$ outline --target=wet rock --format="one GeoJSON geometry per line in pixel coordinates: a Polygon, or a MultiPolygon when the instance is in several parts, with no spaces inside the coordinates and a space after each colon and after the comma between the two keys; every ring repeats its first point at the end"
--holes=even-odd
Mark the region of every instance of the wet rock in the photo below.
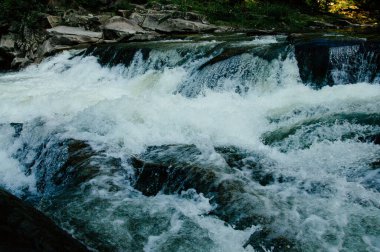
{"type": "Polygon", "coordinates": [[[214,193],[207,195],[215,197],[212,200],[219,206],[211,212],[212,213],[233,226],[239,230],[243,230],[252,226],[253,225],[266,225],[271,221],[263,214],[262,203],[258,197],[245,189],[245,185],[242,181],[230,179],[232,180],[223,180],[216,186],[214,193]]]}
{"type": "MultiPolygon", "coordinates": [[[[107,156],[103,152],[93,150],[89,144],[83,141],[72,139],[59,139],[56,137],[52,136],[40,143],[28,147],[27,143],[20,145],[22,146],[17,152],[14,157],[19,160],[20,164],[24,167],[25,173],[30,175],[33,171],[36,180],[37,189],[40,194],[45,196],[56,195],[76,187],[101,174],[111,174],[121,170],[121,163],[120,159],[107,156]]],[[[15,135],[22,133],[24,125],[14,124],[15,135]]],[[[34,130],[37,134],[41,127],[36,125],[34,130]]]]}
{"type": "Polygon", "coordinates": [[[263,248],[275,252],[281,252],[286,251],[293,252],[300,251],[297,247],[294,241],[284,236],[280,235],[276,235],[272,234],[270,230],[264,228],[264,229],[254,233],[251,236],[245,245],[246,246],[250,245],[257,251],[263,251],[263,248]]]}
{"type": "Polygon", "coordinates": [[[370,167],[373,169],[380,169],[380,157],[379,159],[371,163],[370,162],[370,167]]]}
{"type": "Polygon", "coordinates": [[[112,66],[120,64],[127,66],[129,66],[134,58],[137,51],[141,52],[144,60],[146,60],[149,56],[151,49],[147,48],[134,48],[128,47],[124,44],[119,43],[117,44],[108,45],[100,46],[93,46],[89,47],[86,51],[84,51],[83,55],[87,56],[89,55],[98,57],[98,62],[102,65],[112,66]]]}
{"type": "Polygon", "coordinates": [[[150,163],[143,164],[143,162],[134,158],[132,160],[135,168],[138,168],[137,179],[135,183],[135,188],[140,191],[147,196],[153,196],[159,193],[162,189],[168,178],[168,167],[160,165],[154,164],[148,164],[150,163]],[[136,165],[139,163],[140,165],[136,165]]]}
{"type": "Polygon", "coordinates": [[[43,144],[40,154],[32,168],[34,170],[37,181],[37,187],[40,192],[46,195],[60,193],[63,189],[77,186],[84,182],[85,182],[99,174],[102,166],[107,166],[107,171],[111,171],[120,169],[120,160],[115,158],[108,157],[101,153],[95,151],[85,142],[72,139],[61,141],[56,141],[52,140],[43,144]]]}
{"type": "Polygon", "coordinates": [[[372,143],[376,145],[380,145],[380,134],[374,134],[376,135],[362,136],[357,139],[362,142],[372,143]]]}
{"type": "Polygon", "coordinates": [[[22,58],[20,57],[16,57],[12,60],[11,67],[11,68],[15,69],[22,68],[28,65],[33,62],[28,58],[26,57],[22,58]]]}
{"type": "Polygon", "coordinates": [[[216,168],[205,165],[197,165],[195,161],[194,155],[199,155],[196,146],[190,146],[164,146],[148,148],[147,153],[139,157],[135,157],[131,158],[130,163],[135,168],[136,180],[133,186],[147,196],[153,196],[160,192],[167,194],[179,193],[189,189],[193,189],[211,199],[217,206],[211,213],[224,220],[238,229],[244,229],[253,225],[270,223],[270,221],[265,215],[262,203],[257,196],[246,188],[247,184],[243,181],[236,178],[225,178],[225,173],[220,171],[216,168]],[[181,160],[181,156],[187,158],[181,160]]]}
{"type": "Polygon", "coordinates": [[[247,52],[249,50],[246,48],[226,48],[228,49],[224,49],[220,54],[206,62],[198,68],[201,70],[208,66],[210,66],[222,61],[223,61],[232,57],[240,55],[247,52]]]}
{"type": "Polygon", "coordinates": [[[40,212],[24,203],[19,199],[12,195],[0,189],[0,251],[52,251],[90,251],[82,244],[73,238],[67,233],[54,224],[55,223],[45,216],[40,212]]]}
{"type": "Polygon", "coordinates": [[[13,137],[17,137],[16,138],[20,136],[23,129],[23,124],[21,123],[10,123],[10,126],[14,128],[15,133],[14,133],[13,137]]]}
{"type": "Polygon", "coordinates": [[[136,23],[132,20],[130,20],[120,17],[112,17],[107,24],[105,24],[103,28],[104,38],[108,40],[121,40],[136,34],[141,34],[146,32],[136,23]]]}

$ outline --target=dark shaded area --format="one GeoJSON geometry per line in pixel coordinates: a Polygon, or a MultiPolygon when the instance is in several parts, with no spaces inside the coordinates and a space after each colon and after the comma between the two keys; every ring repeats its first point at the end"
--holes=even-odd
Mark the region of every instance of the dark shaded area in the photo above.
{"type": "Polygon", "coordinates": [[[143,55],[143,59],[146,60],[149,56],[151,49],[147,48],[140,48],[128,47],[122,44],[117,44],[109,46],[105,45],[106,46],[93,46],[89,48],[82,53],[83,56],[94,56],[98,58],[98,62],[103,66],[114,66],[120,64],[124,64],[127,68],[131,63],[136,53],[136,52],[140,51],[143,55]]]}
{"type": "Polygon", "coordinates": [[[0,71],[5,71],[11,69],[11,64],[13,60],[14,57],[15,56],[1,49],[0,50],[0,71]]]}
{"type": "Polygon", "coordinates": [[[0,251],[15,252],[26,252],[55,251],[75,251],[79,252],[89,251],[85,246],[73,238],[67,233],[54,224],[51,220],[32,207],[24,203],[19,199],[12,195],[0,189],[0,251]]]}

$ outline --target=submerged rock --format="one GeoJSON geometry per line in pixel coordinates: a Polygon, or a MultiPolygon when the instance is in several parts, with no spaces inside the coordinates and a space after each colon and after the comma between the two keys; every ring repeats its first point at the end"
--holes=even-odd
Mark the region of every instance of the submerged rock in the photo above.
{"type": "MultiPolygon", "coordinates": [[[[221,170],[215,167],[197,164],[196,156],[200,154],[199,150],[194,146],[188,145],[148,147],[147,152],[139,157],[131,157],[130,164],[135,168],[136,178],[134,187],[147,196],[153,196],[161,192],[167,194],[180,193],[189,189],[194,189],[199,193],[203,193],[216,207],[210,214],[217,216],[231,225],[236,229],[243,230],[254,225],[261,225],[266,226],[268,231],[262,235],[266,245],[272,245],[290,246],[294,248],[294,244],[281,235],[274,232],[270,231],[271,218],[266,215],[264,204],[256,193],[248,185],[246,181],[242,180],[235,176],[228,176],[226,173],[232,172],[231,166],[237,169],[248,164],[243,160],[249,155],[243,152],[238,152],[236,148],[228,148],[222,147],[217,150],[221,154],[228,164],[227,168],[221,170]]],[[[261,241],[256,241],[252,238],[248,243],[260,247],[261,241]]],[[[260,170],[260,166],[251,163],[251,168],[260,170]]],[[[266,182],[262,184],[270,183],[273,177],[266,182]]],[[[264,174],[263,169],[260,173],[264,174]]]]}
{"type": "Polygon", "coordinates": [[[66,232],[60,229],[54,222],[32,207],[24,203],[19,199],[12,195],[0,189],[0,251],[52,251],[76,251],[80,252],[89,251],[83,244],[73,238],[66,232]]]}

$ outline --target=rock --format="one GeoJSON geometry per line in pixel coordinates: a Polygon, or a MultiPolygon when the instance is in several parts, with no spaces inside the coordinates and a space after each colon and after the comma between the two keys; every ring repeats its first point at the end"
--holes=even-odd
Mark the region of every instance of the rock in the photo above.
{"type": "Polygon", "coordinates": [[[39,58],[42,59],[42,57],[49,56],[55,53],[72,48],[72,46],[56,45],[54,42],[54,38],[53,40],[52,38],[47,40],[39,47],[38,52],[39,58]]]}
{"type": "Polygon", "coordinates": [[[338,20],[334,20],[333,23],[334,25],[346,27],[360,26],[359,24],[355,24],[347,20],[343,19],[336,19],[338,20]]]}
{"type": "Polygon", "coordinates": [[[19,199],[12,195],[0,189],[0,251],[75,251],[90,251],[82,244],[73,238],[66,232],[60,229],[54,222],[32,207],[24,203],[19,199]]]}
{"type": "Polygon", "coordinates": [[[130,12],[130,10],[118,10],[118,14],[119,12],[123,18],[127,18],[129,16],[130,12]]]}
{"type": "Polygon", "coordinates": [[[251,245],[255,250],[256,251],[261,251],[264,249],[262,248],[270,249],[270,251],[277,252],[284,252],[288,251],[291,252],[295,252],[300,251],[297,247],[295,242],[288,238],[279,234],[271,234],[271,230],[263,228],[265,229],[263,229],[252,234],[247,242],[246,241],[245,247],[249,245],[251,245]]]}
{"type": "Polygon", "coordinates": [[[133,21],[141,26],[143,23],[145,18],[143,14],[135,12],[131,14],[129,18],[129,19],[133,21]]]}
{"type": "Polygon", "coordinates": [[[62,22],[62,18],[57,16],[48,15],[47,17],[46,17],[49,24],[51,28],[53,28],[60,25],[62,22]]]}
{"type": "Polygon", "coordinates": [[[97,32],[101,31],[101,26],[105,24],[111,17],[112,16],[107,14],[99,15],[88,14],[84,15],[73,11],[65,14],[63,18],[64,23],[68,26],[79,27],[81,27],[87,30],[93,31],[97,31],[97,32]]]}
{"type": "Polygon", "coordinates": [[[163,5],[155,3],[150,4],[150,9],[146,9],[136,8],[129,18],[134,21],[142,27],[150,30],[165,33],[170,33],[174,32],[181,33],[192,33],[209,32],[214,31],[218,28],[209,24],[205,18],[205,16],[192,12],[187,12],[179,11],[178,5],[163,5]]]}
{"type": "Polygon", "coordinates": [[[97,32],[89,31],[79,27],[62,26],[58,26],[47,30],[49,34],[64,36],[76,36],[81,37],[86,40],[96,42],[103,37],[101,32],[97,32]]]}
{"type": "Polygon", "coordinates": [[[15,57],[12,62],[11,64],[11,68],[15,69],[22,68],[26,66],[31,63],[33,62],[28,58],[24,57],[15,57]]]}
{"type": "Polygon", "coordinates": [[[75,27],[62,26],[58,26],[47,30],[47,31],[51,36],[49,39],[45,40],[43,44],[39,46],[37,55],[38,54],[39,58],[50,55],[60,51],[70,49],[75,47],[78,48],[77,46],[86,47],[91,44],[97,43],[102,41],[102,32],[95,32],[84,30],[83,28],[75,27]]]}
{"type": "Polygon", "coordinates": [[[146,15],[142,24],[142,27],[148,29],[153,30],[158,32],[171,33],[175,32],[180,33],[192,33],[211,32],[216,30],[218,28],[215,26],[206,24],[199,22],[176,18],[171,18],[165,19],[167,16],[164,14],[158,13],[156,14],[148,14],[146,15]]]}
{"type": "Polygon", "coordinates": [[[14,48],[16,43],[15,36],[12,34],[2,35],[0,42],[0,49],[8,52],[14,50],[14,48]]]}
{"type": "Polygon", "coordinates": [[[136,23],[132,20],[124,19],[126,18],[119,17],[115,17],[111,18],[107,24],[103,27],[104,38],[108,40],[110,40],[114,39],[119,40],[123,39],[127,37],[131,37],[132,35],[145,33],[145,31],[136,23]]]}
{"type": "Polygon", "coordinates": [[[370,163],[370,167],[373,169],[380,169],[380,158],[370,163]]]}
{"type": "MultiPolygon", "coordinates": [[[[220,173],[217,168],[187,163],[191,160],[195,160],[195,156],[200,155],[198,150],[195,146],[189,145],[181,145],[173,146],[161,146],[148,148],[147,152],[140,157],[132,157],[130,162],[136,171],[136,181],[133,186],[147,196],[153,196],[160,192],[167,194],[178,193],[185,190],[193,189],[211,199],[211,203],[218,205],[212,213],[232,225],[236,226],[237,229],[244,229],[253,225],[266,224],[269,222],[262,207],[262,202],[256,195],[248,190],[245,183],[238,179],[226,178],[224,172],[220,173]],[[181,157],[186,157],[187,159],[181,161],[181,157]],[[186,151],[186,155],[182,154],[186,151]]],[[[235,155],[226,151],[225,155],[235,155]]],[[[237,156],[235,158],[240,160],[243,157],[237,156]]]]}
{"type": "Polygon", "coordinates": [[[316,21],[312,21],[310,24],[311,26],[321,28],[328,28],[333,29],[337,28],[337,26],[333,24],[327,22],[315,20],[316,21]]]}

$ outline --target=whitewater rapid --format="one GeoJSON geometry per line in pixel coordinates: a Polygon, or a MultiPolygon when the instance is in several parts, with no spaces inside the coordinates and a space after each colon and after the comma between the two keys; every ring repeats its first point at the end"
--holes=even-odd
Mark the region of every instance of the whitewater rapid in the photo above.
{"type": "MultiPolygon", "coordinates": [[[[283,54],[270,59],[246,52],[208,66],[203,66],[219,52],[205,53],[206,48],[220,45],[218,41],[191,43],[179,41],[169,43],[171,48],[151,50],[148,57],[137,49],[130,64],[101,64],[97,55],[82,55],[80,51],[64,52],[18,72],[0,74],[0,185],[18,195],[39,195],[35,170],[25,168],[25,164],[38,159],[37,150],[40,143],[53,139],[74,139],[87,142],[94,150],[103,152],[106,156],[120,159],[123,170],[114,173],[107,170],[107,164],[102,164],[104,172],[84,183],[71,197],[59,196],[55,203],[66,207],[58,209],[48,204],[48,196],[43,196],[35,205],[54,218],[57,222],[91,247],[101,251],[115,250],[126,251],[254,251],[254,247],[246,244],[250,237],[267,224],[258,224],[239,230],[210,214],[216,207],[204,194],[191,189],[177,194],[159,194],[152,197],[144,196],[133,188],[131,183],[134,172],[127,160],[130,156],[143,154],[151,146],[178,145],[194,145],[201,153],[195,163],[218,167],[226,177],[235,177],[246,182],[245,187],[261,200],[262,206],[257,211],[270,220],[268,226],[279,234],[291,238],[302,251],[380,251],[380,180],[379,169],[370,167],[380,156],[380,146],[360,139],[380,133],[380,85],[376,82],[345,83],[316,89],[302,82],[297,61],[291,47],[286,45],[283,54]],[[226,160],[214,149],[221,146],[232,146],[254,154],[250,157],[275,178],[273,183],[263,186],[253,180],[248,168],[228,170],[226,160]],[[21,135],[16,137],[11,123],[23,124],[21,135]],[[70,218],[81,219],[84,230],[74,225],[70,218]],[[97,234],[96,240],[88,239],[87,231],[97,234]],[[22,160],[17,156],[21,149],[25,154],[22,160]],[[118,188],[111,191],[111,184],[118,188]]],[[[241,47],[272,46],[279,43],[275,36],[235,43],[241,47]]],[[[337,71],[332,74],[342,82],[342,73],[337,71]]]]}

